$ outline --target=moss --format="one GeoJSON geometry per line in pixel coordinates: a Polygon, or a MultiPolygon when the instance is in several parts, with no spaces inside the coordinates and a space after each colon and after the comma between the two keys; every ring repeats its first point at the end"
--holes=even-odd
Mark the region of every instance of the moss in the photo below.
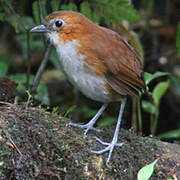
{"type": "MultiPolygon", "coordinates": [[[[138,171],[142,167],[151,162],[158,157],[165,156],[168,152],[161,148],[159,141],[150,138],[146,138],[134,135],[131,132],[120,129],[119,141],[124,142],[124,145],[120,148],[115,148],[113,154],[111,161],[107,166],[105,162],[107,157],[107,153],[97,156],[89,152],[90,149],[100,149],[103,147],[98,142],[94,142],[92,137],[97,136],[110,143],[113,134],[113,130],[105,130],[100,135],[96,133],[89,133],[85,139],[83,136],[83,132],[79,129],[67,127],[66,125],[70,120],[48,112],[47,112],[39,107],[37,108],[28,107],[21,105],[13,105],[9,106],[4,106],[0,107],[0,154],[1,152],[0,161],[4,163],[0,168],[0,179],[73,179],[135,179],[138,171]]],[[[158,178],[163,179],[172,167],[176,167],[176,161],[173,161],[168,158],[162,158],[157,167],[154,179],[158,178]]]]}

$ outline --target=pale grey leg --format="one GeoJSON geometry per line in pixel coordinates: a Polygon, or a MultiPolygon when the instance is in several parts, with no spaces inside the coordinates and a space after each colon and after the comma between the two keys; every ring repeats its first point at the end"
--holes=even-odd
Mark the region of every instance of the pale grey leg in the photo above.
{"type": "Polygon", "coordinates": [[[85,130],[84,134],[85,136],[90,129],[92,130],[96,130],[94,131],[100,132],[100,130],[93,127],[93,126],[97,120],[103,112],[108,105],[108,103],[107,103],[103,104],[103,105],[99,110],[97,113],[87,124],[81,125],[73,123],[70,123],[67,125],[76,127],[81,128],[85,128],[85,130]]]}
{"type": "Polygon", "coordinates": [[[121,105],[119,114],[118,119],[118,120],[115,131],[113,139],[111,143],[107,143],[102,141],[98,138],[96,138],[97,141],[104,145],[107,145],[107,147],[101,150],[97,151],[90,151],[93,153],[97,154],[101,154],[105,152],[109,151],[109,154],[107,159],[107,163],[109,162],[112,154],[112,152],[114,148],[114,146],[122,146],[123,144],[124,143],[117,144],[119,130],[122,117],[124,110],[124,108],[126,103],[126,99],[127,98],[123,99],[121,105]]]}

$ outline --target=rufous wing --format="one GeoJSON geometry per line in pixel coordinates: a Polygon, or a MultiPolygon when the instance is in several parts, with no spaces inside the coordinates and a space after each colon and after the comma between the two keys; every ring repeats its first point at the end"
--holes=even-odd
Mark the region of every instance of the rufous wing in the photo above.
{"type": "Polygon", "coordinates": [[[79,37],[81,46],[80,53],[85,55],[87,57],[86,60],[88,64],[94,66],[99,75],[105,76],[105,78],[110,87],[116,92],[122,95],[126,94],[133,96],[138,96],[140,91],[146,91],[145,83],[143,77],[143,69],[141,61],[128,43],[119,35],[115,32],[109,29],[93,24],[89,28],[89,32],[85,36],[83,35],[79,37]]]}
{"type": "Polygon", "coordinates": [[[110,30],[103,28],[102,28],[108,35],[109,33],[109,38],[108,40],[112,47],[109,53],[110,54],[108,58],[105,58],[104,62],[107,67],[107,71],[105,75],[106,79],[109,84],[116,92],[121,93],[121,89],[122,88],[131,96],[135,96],[139,95],[139,92],[143,90],[146,91],[145,83],[143,77],[143,69],[141,61],[137,55],[126,41],[122,38],[116,33],[110,30]],[[120,89],[116,87],[121,87],[120,89]]]}
{"type": "Polygon", "coordinates": [[[109,34],[108,38],[108,42],[109,46],[111,46],[108,57],[104,59],[104,63],[107,68],[107,70],[105,74],[106,79],[108,83],[116,92],[121,93],[121,88],[123,88],[127,93],[128,94],[132,96],[136,96],[140,94],[138,93],[143,90],[146,91],[145,83],[143,77],[143,70],[142,64],[139,58],[127,42],[116,33],[110,30],[103,28],[102,29],[108,34],[109,34]],[[122,87],[120,88],[118,90],[118,87],[122,87]]]}
{"type": "Polygon", "coordinates": [[[114,91],[119,92],[117,93],[122,94],[122,87],[126,92],[126,93],[132,96],[138,96],[140,91],[146,91],[146,88],[145,83],[143,77],[143,69],[141,61],[137,55],[126,41],[122,38],[115,32],[105,28],[101,27],[100,26],[99,33],[100,31],[99,36],[97,40],[104,42],[105,43],[95,43],[96,45],[101,44],[100,47],[95,47],[96,54],[103,64],[105,68],[105,70],[104,74],[106,79],[108,83],[114,91]]]}

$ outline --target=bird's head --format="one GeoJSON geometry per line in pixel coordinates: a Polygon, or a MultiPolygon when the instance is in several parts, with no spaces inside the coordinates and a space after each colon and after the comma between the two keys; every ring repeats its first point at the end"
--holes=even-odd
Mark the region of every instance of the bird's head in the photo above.
{"type": "Polygon", "coordinates": [[[92,29],[95,24],[91,22],[91,21],[81,14],[77,12],[69,11],[58,11],[60,12],[55,12],[47,16],[42,24],[35,27],[30,30],[30,32],[41,33],[45,33],[52,43],[56,46],[56,43],[61,42],[63,43],[74,40],[77,40],[82,36],[89,33],[92,29]]]}

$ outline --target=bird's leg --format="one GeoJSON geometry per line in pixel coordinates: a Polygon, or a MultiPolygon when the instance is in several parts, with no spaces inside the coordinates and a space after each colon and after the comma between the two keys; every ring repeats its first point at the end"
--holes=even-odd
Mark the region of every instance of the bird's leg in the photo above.
{"type": "Polygon", "coordinates": [[[112,152],[114,148],[114,146],[121,146],[124,144],[122,143],[119,144],[117,143],[119,130],[122,117],[124,110],[124,108],[126,103],[126,99],[125,97],[122,101],[119,114],[118,119],[118,120],[115,131],[113,139],[111,143],[107,143],[102,141],[98,138],[96,138],[97,141],[102,144],[107,146],[107,147],[101,150],[97,151],[90,151],[93,153],[97,154],[101,154],[105,152],[109,151],[109,154],[107,159],[107,163],[109,162],[112,154],[112,152]]]}
{"type": "Polygon", "coordinates": [[[93,127],[93,126],[97,120],[103,112],[108,105],[108,103],[107,103],[103,104],[103,105],[99,110],[97,113],[87,124],[81,125],[73,123],[70,123],[67,125],[76,127],[81,128],[85,128],[85,130],[84,134],[85,136],[90,129],[92,130],[96,130],[95,131],[99,132],[100,130],[93,127]]]}

